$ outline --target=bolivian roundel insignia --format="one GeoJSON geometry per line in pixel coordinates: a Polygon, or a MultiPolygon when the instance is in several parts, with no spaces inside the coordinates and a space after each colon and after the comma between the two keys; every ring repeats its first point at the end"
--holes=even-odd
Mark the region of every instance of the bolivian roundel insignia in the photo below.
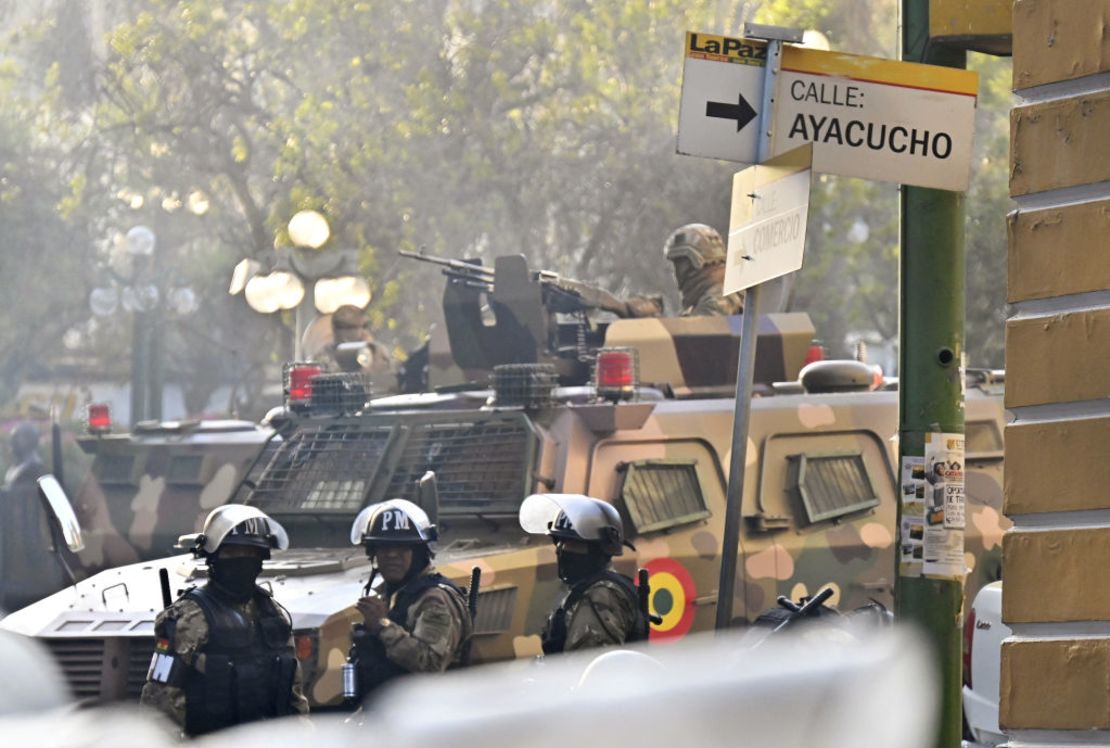
{"type": "Polygon", "coordinates": [[[649,562],[645,567],[649,573],[650,596],[649,603],[650,612],[662,619],[661,623],[651,623],[649,640],[664,640],[680,638],[688,632],[693,622],[694,612],[693,602],[696,595],[696,587],[688,571],[678,562],[669,558],[660,558],[649,562]]]}

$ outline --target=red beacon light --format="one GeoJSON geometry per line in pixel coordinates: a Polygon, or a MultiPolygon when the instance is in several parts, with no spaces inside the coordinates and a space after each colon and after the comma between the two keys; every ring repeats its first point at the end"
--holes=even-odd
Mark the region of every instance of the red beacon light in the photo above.
{"type": "Polygon", "coordinates": [[[322,367],[314,364],[294,364],[287,371],[287,380],[286,393],[288,404],[293,405],[309,404],[312,396],[312,379],[323,373],[322,367]]]}
{"type": "Polygon", "coordinates": [[[91,434],[104,434],[110,432],[112,424],[109,405],[105,403],[92,403],[87,406],[87,431],[91,434]]]}
{"type": "Polygon", "coordinates": [[[595,386],[599,397],[614,402],[633,399],[638,383],[638,363],[635,350],[626,348],[606,348],[599,351],[597,355],[595,374],[595,386]]]}
{"type": "Polygon", "coordinates": [[[825,360],[825,351],[823,346],[819,341],[814,341],[808,348],[804,361],[804,365],[825,360]]]}

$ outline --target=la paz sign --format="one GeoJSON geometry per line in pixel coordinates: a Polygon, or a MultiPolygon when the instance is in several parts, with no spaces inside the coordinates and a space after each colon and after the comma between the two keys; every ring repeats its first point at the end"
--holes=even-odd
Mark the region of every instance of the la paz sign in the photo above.
{"type": "MultiPolygon", "coordinates": [[[[773,155],[780,155],[806,143],[813,143],[813,170],[820,172],[957,191],[968,189],[978,83],[977,73],[959,69],[808,49],[784,44],[770,121],[773,155]]],[[[677,151],[682,153],[753,164],[761,113],[754,110],[762,100],[766,48],[764,42],[688,32],[687,36],[677,151]]]]}

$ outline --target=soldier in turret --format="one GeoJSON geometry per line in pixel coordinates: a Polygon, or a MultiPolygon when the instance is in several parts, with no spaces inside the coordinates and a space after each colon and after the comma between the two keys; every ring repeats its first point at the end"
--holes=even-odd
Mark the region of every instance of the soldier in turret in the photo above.
{"type": "Polygon", "coordinates": [[[295,656],[290,616],[256,581],[272,548],[287,549],[288,537],[280,525],[258,509],[242,505],[224,505],[210,512],[201,534],[182,537],[181,543],[207,562],[209,582],[203,586],[192,588],[157,616],[155,624],[155,651],[140,701],[165,713],[188,735],[199,735],[246,722],[309,711],[301,686],[301,672],[295,656]]]}
{"type": "Polygon", "coordinates": [[[695,223],[683,226],[673,232],[665,243],[664,252],[666,259],[672,262],[677,284],[682,296],[682,316],[719,315],[733,315],[743,313],[744,295],[743,291],[723,296],[723,285],[726,255],[726,246],[720,234],[708,225],[695,223]]]}
{"type": "Polygon", "coordinates": [[[441,672],[462,661],[464,648],[472,633],[472,623],[466,599],[461,589],[436,571],[431,562],[433,554],[430,544],[436,537],[436,530],[421,507],[402,499],[393,499],[368,506],[356,518],[351,531],[351,544],[363,545],[374,566],[367,588],[368,593],[377,574],[384,579],[384,595],[366,595],[358,601],[357,607],[364,620],[362,628],[356,627],[351,654],[357,676],[357,699],[361,700],[378,687],[403,674],[441,672]]]}
{"type": "Polygon", "coordinates": [[[571,588],[560,606],[549,616],[541,636],[544,654],[554,654],[595,647],[625,644],[647,639],[648,623],[639,604],[639,596],[631,579],[612,570],[611,557],[622,554],[622,545],[632,546],[624,540],[622,522],[613,505],[586,496],[562,494],[537,494],[526,498],[520,509],[520,525],[529,533],[550,536],[555,545],[559,577],[571,588]]]}
{"type": "Polygon", "coordinates": [[[364,310],[350,304],[341,306],[332,314],[331,325],[333,342],[325,348],[321,355],[322,361],[335,371],[360,372],[371,377],[377,393],[393,392],[397,389],[396,374],[392,357],[387,347],[374,339],[370,329],[370,321],[364,310]],[[345,356],[345,349],[352,345],[356,350],[345,356]]]}

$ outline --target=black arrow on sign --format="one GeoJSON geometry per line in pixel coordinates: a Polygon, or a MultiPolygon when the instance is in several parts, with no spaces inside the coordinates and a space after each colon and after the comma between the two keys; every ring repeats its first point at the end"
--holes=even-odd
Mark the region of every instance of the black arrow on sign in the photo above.
{"type": "Polygon", "coordinates": [[[706,105],[706,116],[716,118],[736,120],[737,126],[737,132],[739,132],[756,117],[757,113],[746,100],[741,92],[738,97],[738,104],[709,101],[706,105]]]}

